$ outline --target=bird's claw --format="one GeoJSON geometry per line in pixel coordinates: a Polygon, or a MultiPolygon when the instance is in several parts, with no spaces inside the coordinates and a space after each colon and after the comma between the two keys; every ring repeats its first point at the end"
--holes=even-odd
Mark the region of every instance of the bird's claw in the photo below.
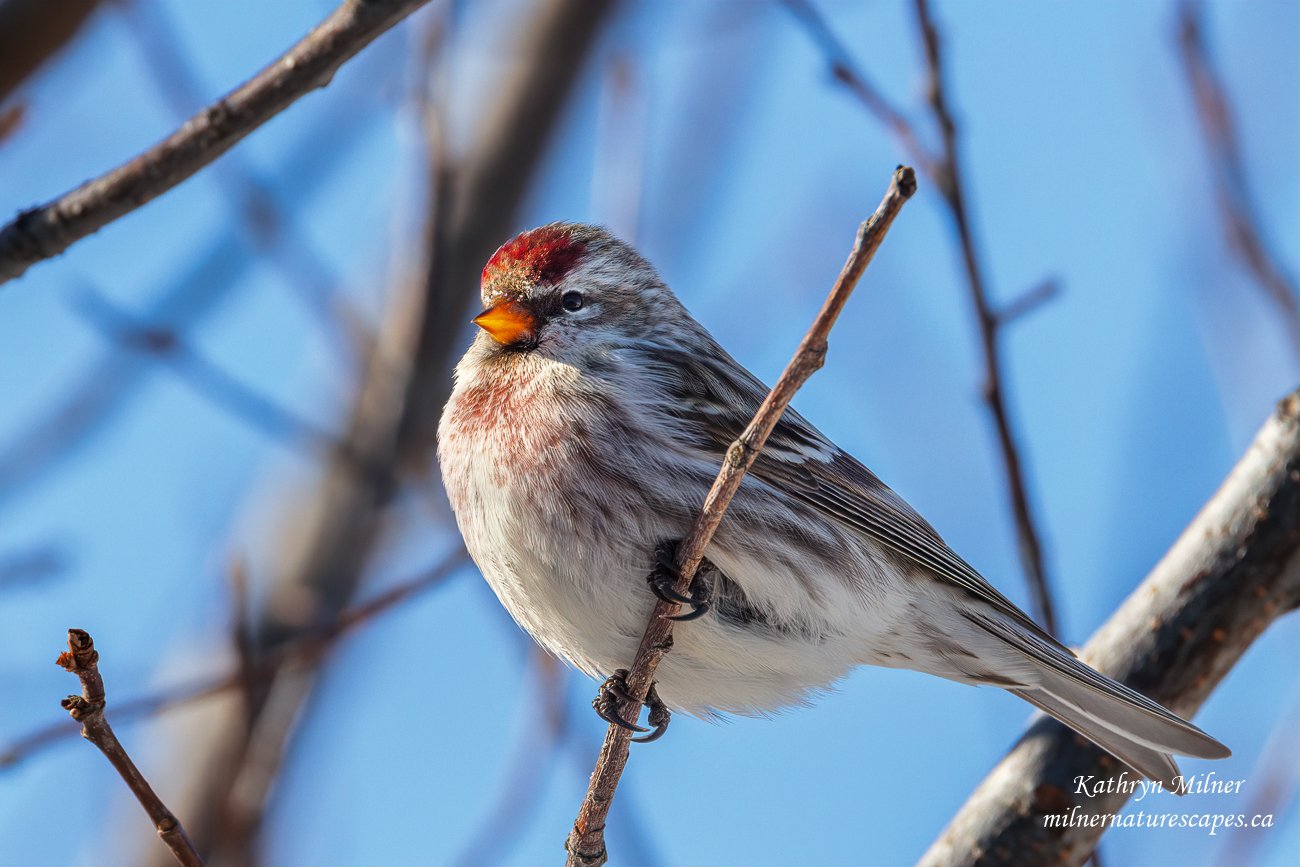
{"type": "Polygon", "coordinates": [[[711,602],[711,587],[705,575],[714,568],[708,560],[703,560],[692,579],[688,595],[679,593],[675,587],[678,575],[676,560],[678,542],[661,542],[655,549],[655,565],[647,577],[647,583],[656,597],[665,602],[692,606],[692,610],[668,619],[680,622],[690,621],[703,616],[708,612],[711,602]]]}
{"type": "Polygon", "coordinates": [[[600,687],[592,705],[598,716],[606,722],[632,732],[649,733],[630,739],[635,742],[644,743],[659,739],[666,731],[671,718],[671,713],[659,696],[653,683],[648,691],[645,703],[649,710],[647,719],[653,730],[631,723],[621,715],[621,703],[635,704],[637,700],[629,693],[626,682],[627,669],[618,669],[600,687]]]}

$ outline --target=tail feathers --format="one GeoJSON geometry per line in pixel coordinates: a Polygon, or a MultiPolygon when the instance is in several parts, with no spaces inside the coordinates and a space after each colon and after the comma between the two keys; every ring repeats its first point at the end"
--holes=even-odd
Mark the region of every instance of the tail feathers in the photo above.
{"type": "Polygon", "coordinates": [[[1015,689],[1011,691],[1091,740],[1142,775],[1162,783],[1166,790],[1178,794],[1183,793],[1177,785],[1176,780],[1180,773],[1178,766],[1168,753],[1160,752],[1109,729],[1077,709],[1061,701],[1050,693],[1033,689],[1015,689]]]}
{"type": "Polygon", "coordinates": [[[1167,784],[1179,772],[1169,753],[1205,758],[1224,758],[1231,751],[1222,743],[1145,696],[1092,669],[1062,647],[990,612],[967,615],[969,620],[998,638],[1032,664],[1033,680],[1012,691],[1101,745],[1140,772],[1167,784]]]}

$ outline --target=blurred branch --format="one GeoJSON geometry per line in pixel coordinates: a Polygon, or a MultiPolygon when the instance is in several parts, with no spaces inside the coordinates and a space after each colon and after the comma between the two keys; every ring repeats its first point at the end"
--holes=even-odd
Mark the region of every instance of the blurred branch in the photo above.
{"type": "MultiPolygon", "coordinates": [[[[416,577],[402,582],[368,600],[345,611],[334,621],[314,631],[300,635],[291,643],[283,645],[270,654],[243,662],[237,659],[236,669],[224,675],[199,680],[193,683],[171,687],[115,704],[114,714],[119,723],[155,717],[235,689],[247,691],[253,686],[263,685],[283,669],[311,664],[332,650],[342,638],[424,593],[441,585],[469,562],[465,551],[459,548],[435,567],[416,577]]],[[[70,731],[64,723],[40,728],[14,740],[0,752],[0,770],[12,768],[42,750],[71,736],[70,731]]]]}
{"type": "Polygon", "coordinates": [[[116,345],[164,361],[170,369],[202,398],[251,428],[292,446],[304,443],[324,452],[335,451],[355,459],[344,442],[240,381],[184,342],[176,331],[167,328],[138,323],[105,296],[87,287],[82,287],[76,308],[90,324],[116,345]]]}
{"type": "MultiPolygon", "coordinates": [[[[379,331],[362,382],[349,411],[347,440],[370,468],[385,468],[384,473],[362,472],[336,461],[323,468],[317,489],[304,497],[287,521],[286,546],[268,602],[253,625],[253,644],[258,655],[269,653],[344,609],[358,588],[381,536],[387,507],[401,474],[423,472],[434,437],[437,415],[446,400],[452,367],[480,265],[512,226],[518,206],[583,61],[613,3],[584,0],[544,0],[516,26],[522,43],[501,55],[508,65],[506,80],[491,90],[496,100],[454,171],[454,189],[432,191],[431,247],[425,280],[400,287],[379,331]]],[[[206,820],[192,829],[199,847],[215,865],[253,863],[254,845],[265,805],[297,722],[314,692],[315,670],[281,671],[259,689],[245,716],[214,727],[189,750],[197,772],[195,813],[206,820]]]]}
{"type": "MultiPolygon", "coordinates": [[[[268,192],[269,178],[259,177],[236,152],[212,167],[219,179],[217,186],[238,215],[250,244],[277,267],[296,300],[314,317],[346,362],[359,362],[372,338],[363,315],[344,294],[330,289],[338,282],[328,265],[294,227],[291,219],[268,192]]],[[[207,94],[182,47],[182,41],[173,28],[163,4],[132,1],[121,4],[129,19],[130,30],[152,72],[152,80],[176,116],[186,116],[207,100],[207,94]]]]}
{"type": "MultiPolygon", "coordinates": [[[[899,166],[879,207],[859,228],[850,254],[824,304],[783,373],[740,436],[729,447],[722,468],[705,499],[701,514],[678,550],[676,593],[688,594],[692,580],[732,498],[797,390],[824,363],[829,332],[897,215],[917,187],[912,168],[899,166]]],[[[628,758],[631,733],[626,727],[610,723],[587,792],[566,844],[569,867],[589,867],[606,863],[607,857],[604,833],[608,812],[628,758]]],[[[625,680],[632,701],[620,716],[635,721],[654,681],[657,665],[672,647],[673,619],[681,608],[679,603],[658,600],[625,680]]]]}
{"type": "MultiPolygon", "coordinates": [[[[88,360],[74,386],[50,401],[52,406],[0,450],[0,508],[17,498],[72,456],[119,413],[124,411],[146,377],[160,368],[152,359],[124,355],[116,348],[88,360]]],[[[192,257],[192,265],[175,278],[142,318],[153,325],[181,334],[228,304],[254,260],[245,253],[240,231],[230,230],[192,257]]],[[[343,96],[373,89],[375,81],[353,79],[340,87],[340,102],[332,104],[320,123],[314,123],[291,146],[272,174],[277,178],[281,198],[294,201],[299,208],[309,208],[326,178],[357,148],[365,126],[355,106],[347,106],[343,96]]]]}
{"type": "Polygon", "coordinates": [[[88,633],[79,629],[69,629],[68,634],[69,650],[61,653],[56,662],[66,670],[77,675],[82,685],[82,694],[69,696],[61,702],[73,719],[81,723],[82,736],[93,743],[110,761],[153,822],[159,836],[182,867],[202,867],[202,862],[177,818],[162,802],[119,742],[104,714],[106,699],[103,681],[98,669],[98,654],[88,633]]]}
{"type": "Polygon", "coordinates": [[[70,43],[99,4],[99,0],[60,0],[57,12],[53,14],[48,0],[1,0],[0,5],[0,105],[40,66],[70,43]]]}
{"type": "Polygon", "coordinates": [[[0,555],[0,592],[11,590],[18,587],[37,584],[66,569],[68,565],[67,557],[62,547],[54,543],[48,542],[0,555]]]}
{"type": "Polygon", "coordinates": [[[18,277],[31,265],[60,254],[74,243],[174,187],[222,155],[237,142],[305,94],[328,84],[339,66],[427,0],[348,0],[285,54],[227,96],[199,112],[164,141],[111,172],[88,182],[52,202],[20,213],[15,220],[0,228],[0,284],[18,277]]]}
{"type": "MultiPolygon", "coordinates": [[[[1282,401],[1228,477],[1156,567],[1086,645],[1082,655],[1090,664],[1189,719],[1267,626],[1300,603],[1300,394],[1298,390],[1282,401]]],[[[1122,768],[1110,755],[1056,721],[1042,717],[980,785],[919,863],[925,867],[1077,865],[1086,860],[1105,828],[1090,817],[1119,812],[1129,795],[1123,792],[1090,796],[1077,792],[1076,778],[1091,775],[1103,780],[1122,768]],[[1076,812],[1079,822],[1068,827],[1047,827],[1044,816],[1076,812]]]]}
{"type": "MultiPolygon", "coordinates": [[[[1251,796],[1241,814],[1249,816],[1281,816],[1287,813],[1300,785],[1300,703],[1300,696],[1292,686],[1292,707],[1279,717],[1246,779],[1251,780],[1251,796]]],[[[1216,863],[1225,867],[1245,867],[1259,862],[1261,844],[1270,837],[1271,829],[1243,826],[1227,829],[1216,863]]]]}
{"type": "Polygon", "coordinates": [[[534,663],[537,701],[527,694],[519,707],[528,731],[504,765],[509,770],[480,827],[468,837],[470,841],[451,863],[464,866],[504,863],[510,850],[526,828],[528,819],[541,803],[548,769],[556,763],[559,748],[568,733],[569,723],[564,671],[557,659],[530,641],[530,650],[534,663]],[[540,730],[530,725],[539,715],[542,721],[540,730]]]}
{"type": "Polygon", "coordinates": [[[1050,632],[1057,635],[1059,626],[1034,513],[1030,504],[1022,457],[1006,403],[1002,354],[1002,327],[1015,317],[997,313],[989,299],[983,269],[975,246],[962,179],[956,128],[944,88],[940,42],[925,0],[917,0],[916,7],[927,62],[929,104],[942,135],[942,154],[934,156],[921,142],[915,127],[866,77],[843,44],[809,0],[785,0],[828,60],[836,80],[853,92],[868,111],[884,124],[940,191],[958,239],[977,326],[984,366],[983,401],[995,425],[1017,538],[1019,558],[1029,586],[1037,619],[1050,632]]]}
{"type": "Polygon", "coordinates": [[[1029,582],[1035,610],[1042,625],[1052,634],[1059,634],[1059,626],[1036,521],[1030,502],[1020,449],[1011,422],[1005,395],[1002,350],[1002,324],[990,301],[967,207],[956,124],[946,95],[940,38],[930,14],[928,0],[916,0],[915,7],[928,67],[929,80],[927,89],[931,108],[941,133],[943,156],[937,168],[936,182],[947,204],[958,238],[979,333],[984,362],[984,402],[994,421],[1002,456],[1018,536],[1020,560],[1029,582]]]}
{"type": "Polygon", "coordinates": [[[913,124],[871,81],[854,59],[848,49],[809,0],[783,0],[784,4],[800,22],[828,62],[832,77],[851,92],[867,110],[889,129],[898,140],[909,160],[931,179],[937,179],[941,168],[936,157],[922,144],[913,124]]]}
{"type": "Polygon", "coordinates": [[[1204,37],[1200,3],[1184,0],[1178,8],[1178,43],[1200,125],[1204,136],[1225,233],[1231,250],[1237,255],[1264,295],[1277,309],[1293,352],[1300,360],[1300,293],[1295,278],[1289,275],[1264,239],[1264,232],[1251,198],[1230,102],[1213,64],[1204,37]]]}
{"type": "Polygon", "coordinates": [[[1054,278],[1049,277],[1043,280],[994,312],[994,316],[998,327],[1005,327],[1024,317],[1036,312],[1040,307],[1056,299],[1061,293],[1061,284],[1054,278]]]}

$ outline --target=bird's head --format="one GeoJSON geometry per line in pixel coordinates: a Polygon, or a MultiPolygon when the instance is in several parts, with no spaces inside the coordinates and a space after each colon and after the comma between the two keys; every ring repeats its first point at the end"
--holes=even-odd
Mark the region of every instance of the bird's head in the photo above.
{"type": "Polygon", "coordinates": [[[485,308],[473,321],[490,337],[494,350],[521,353],[537,351],[563,358],[585,350],[616,348],[649,335],[684,312],[652,268],[636,251],[599,227],[569,223],[554,223],[524,232],[502,245],[491,257],[482,271],[482,298],[485,308]]]}

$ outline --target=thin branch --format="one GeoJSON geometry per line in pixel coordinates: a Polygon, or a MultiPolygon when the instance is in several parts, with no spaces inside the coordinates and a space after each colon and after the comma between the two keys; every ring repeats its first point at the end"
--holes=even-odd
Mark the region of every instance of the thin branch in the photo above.
{"type": "Polygon", "coordinates": [[[867,110],[886,126],[897,139],[912,163],[924,174],[932,179],[937,178],[940,170],[938,159],[923,145],[913,124],[869,78],[810,0],[784,0],[784,4],[799,21],[819,48],[829,64],[832,77],[851,92],[867,110]]]}
{"type": "Polygon", "coordinates": [[[1061,293],[1061,285],[1057,279],[1049,276],[994,312],[998,327],[1005,327],[1037,311],[1044,305],[1058,298],[1061,293]]]}
{"type": "MultiPolygon", "coordinates": [[[[904,203],[916,190],[915,174],[910,167],[899,166],[876,213],[860,225],[853,248],[828,297],[791,360],[745,430],[729,447],[722,468],[706,497],[700,516],[678,551],[676,591],[685,595],[729,504],[797,390],[824,363],[829,332],[904,203]]],[[[608,859],[603,834],[610,806],[628,756],[631,733],[626,728],[610,724],[587,792],[566,845],[569,867],[594,867],[608,859]]],[[[655,669],[672,646],[673,620],[681,605],[661,600],[656,604],[626,679],[628,692],[636,701],[624,712],[635,720],[654,680],[655,669]]]]}
{"type": "Polygon", "coordinates": [[[98,669],[98,653],[89,634],[81,629],[69,629],[68,634],[69,650],[62,653],[55,662],[66,670],[77,675],[81,682],[82,694],[69,696],[61,702],[73,719],[81,723],[82,736],[93,743],[110,761],[153,822],[159,836],[183,867],[202,867],[202,861],[175,815],[165,806],[119,742],[104,714],[106,699],[103,681],[98,669]]]}
{"type": "MultiPolygon", "coordinates": [[[[1095,667],[1189,719],[1245,652],[1273,621],[1300,605],[1300,394],[1298,390],[1282,401],[1228,477],[1155,568],[1089,642],[1081,655],[1095,667]]],[[[1109,754],[1054,720],[1042,717],[979,786],[919,863],[925,867],[966,867],[999,865],[1068,867],[1084,862],[1106,828],[1099,818],[1118,813],[1131,793],[1084,794],[1074,781],[1091,776],[1104,781],[1122,769],[1109,754]],[[1049,814],[1076,818],[1069,825],[1054,826],[1044,822],[1049,814]]]]}
{"type": "MultiPolygon", "coordinates": [[[[233,689],[247,690],[251,686],[262,686],[283,669],[312,663],[332,650],[342,638],[443,583],[469,562],[467,554],[462,547],[429,571],[407,580],[344,612],[334,621],[312,632],[305,633],[271,653],[253,660],[245,667],[239,664],[230,672],[136,697],[115,705],[115,717],[119,723],[154,717],[207,699],[233,689]]],[[[68,726],[59,724],[37,729],[13,741],[0,752],[0,770],[11,768],[30,758],[36,753],[70,736],[68,726]]]]}
{"type": "Polygon", "coordinates": [[[342,64],[427,0],[349,0],[281,57],[237,89],[195,115],[167,139],[123,165],[46,204],[20,213],[15,220],[0,228],[0,284],[21,276],[31,265],[64,252],[72,244],[183,182],[223,154],[240,140],[310,91],[326,86],[342,64]]]}
{"type": "Polygon", "coordinates": [[[69,556],[63,547],[53,542],[47,542],[25,548],[0,554],[0,591],[8,591],[21,587],[26,587],[40,584],[67,569],[69,565],[69,556]]]}
{"type": "Polygon", "coordinates": [[[990,301],[967,207],[956,125],[946,94],[940,38],[930,13],[928,0],[916,0],[915,5],[929,74],[928,91],[930,106],[941,133],[943,155],[935,180],[946,202],[957,233],[979,333],[984,365],[984,402],[993,419],[1001,451],[1018,538],[1020,560],[1029,582],[1035,610],[1042,625],[1053,635],[1060,631],[1036,521],[1030,502],[1021,453],[1010,418],[1005,396],[1001,322],[990,301]]]}
{"type": "MultiPolygon", "coordinates": [[[[93,441],[93,435],[127,409],[148,376],[160,366],[139,356],[125,356],[115,346],[111,351],[98,353],[83,365],[64,393],[51,399],[41,414],[0,447],[0,509],[14,502],[93,441]]],[[[296,137],[271,172],[278,181],[278,198],[307,209],[333,171],[351,156],[363,139],[368,102],[348,104],[348,98],[372,91],[379,83],[373,76],[355,77],[339,84],[338,100],[296,137]]],[[[256,260],[248,255],[241,230],[230,228],[192,256],[187,267],[161,290],[143,293],[158,298],[141,318],[155,327],[164,327],[178,334],[195,329],[251,283],[241,280],[256,260]]],[[[364,58],[354,65],[369,69],[375,64],[364,58]]]]}
{"type": "Polygon", "coordinates": [[[1265,241],[1264,233],[1251,198],[1230,102],[1212,62],[1204,36],[1200,4],[1184,0],[1178,12],[1178,43],[1210,161],[1215,189],[1229,246],[1237,255],[1263,294],[1277,309],[1293,352],[1300,360],[1300,288],[1265,241]]]}
{"type": "Polygon", "coordinates": [[[241,381],[182,340],[177,331],[138,322],[104,295],[84,285],[78,290],[75,308],[87,322],[116,345],[164,361],[175,374],[198,395],[245,425],[276,440],[295,446],[305,443],[323,452],[338,452],[359,460],[345,442],[241,381]]]}
{"type": "Polygon", "coordinates": [[[848,89],[891,132],[922,171],[939,189],[957,234],[979,334],[984,367],[983,400],[995,425],[1017,536],[1019,558],[1029,587],[1038,621],[1051,633],[1058,633],[1058,622],[1036,522],[1029,500],[1021,455],[1006,404],[1001,346],[1001,329],[1011,318],[995,310],[990,301],[973,238],[959,162],[956,127],[944,89],[939,38],[924,0],[917,0],[917,11],[929,73],[929,103],[941,132],[943,146],[939,156],[931,154],[912,122],[873,85],[854,61],[849,51],[809,0],[785,0],[825,56],[837,81],[848,89]]]}
{"type": "MultiPolygon", "coordinates": [[[[318,322],[328,341],[338,349],[344,362],[359,363],[372,339],[363,314],[344,293],[331,289],[338,282],[329,265],[293,225],[292,219],[269,192],[270,179],[257,173],[236,153],[214,165],[219,190],[226,196],[251,245],[266,256],[281,273],[294,298],[318,322]]],[[[173,112],[182,118],[209,99],[163,4],[133,1],[121,3],[133,36],[153,74],[151,80],[173,112]]]]}

